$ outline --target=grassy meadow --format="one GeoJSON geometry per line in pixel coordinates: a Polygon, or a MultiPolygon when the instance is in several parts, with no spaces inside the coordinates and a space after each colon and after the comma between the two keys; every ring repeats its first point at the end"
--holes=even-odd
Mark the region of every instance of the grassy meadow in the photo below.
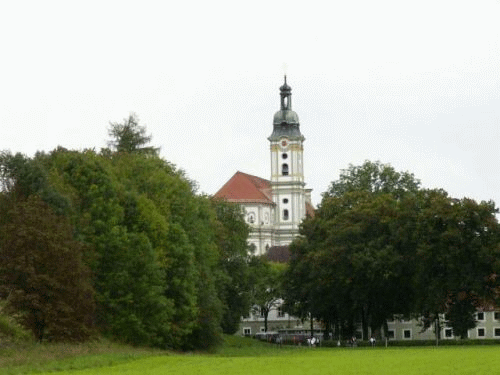
{"type": "Polygon", "coordinates": [[[333,348],[279,347],[248,339],[231,337],[226,339],[226,343],[217,354],[178,353],[129,349],[125,351],[110,347],[110,352],[91,350],[45,361],[39,359],[20,365],[0,366],[0,374],[51,373],[63,374],[138,375],[174,374],[179,375],[218,375],[223,374],[240,375],[304,375],[311,374],[320,375],[369,374],[400,375],[451,374],[455,375],[468,374],[490,374],[500,367],[500,346],[463,346],[441,347],[391,348],[333,348]]]}

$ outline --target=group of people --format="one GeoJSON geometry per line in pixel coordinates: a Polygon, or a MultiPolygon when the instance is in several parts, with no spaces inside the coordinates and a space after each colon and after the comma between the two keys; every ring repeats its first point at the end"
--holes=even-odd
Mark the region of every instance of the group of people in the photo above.
{"type": "MultiPolygon", "coordinates": [[[[307,342],[308,346],[313,347],[315,347],[318,343],[319,345],[319,339],[313,336],[307,338],[307,342]]],[[[357,347],[357,341],[356,337],[353,336],[349,341],[349,345],[352,347],[357,347]]],[[[371,336],[369,340],[370,345],[371,347],[375,347],[376,345],[376,341],[375,337],[371,336]]],[[[339,339],[338,344],[338,346],[341,346],[341,343],[339,339]]]]}
{"type": "MultiPolygon", "coordinates": [[[[357,341],[356,337],[353,336],[349,342],[350,346],[353,347],[357,347],[357,341]]],[[[375,347],[376,345],[376,340],[372,335],[369,340],[370,346],[375,347]]],[[[338,343],[338,346],[340,346],[340,340],[338,343]]]]}

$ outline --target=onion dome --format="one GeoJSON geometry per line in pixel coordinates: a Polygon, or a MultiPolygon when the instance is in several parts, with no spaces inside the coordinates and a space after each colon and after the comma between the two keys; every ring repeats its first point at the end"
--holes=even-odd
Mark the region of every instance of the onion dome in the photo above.
{"type": "Polygon", "coordinates": [[[271,141],[275,141],[282,137],[287,137],[291,139],[303,138],[300,132],[299,126],[300,126],[298,115],[291,108],[291,87],[286,83],[286,75],[284,84],[280,87],[281,109],[275,113],[273,121],[273,133],[268,139],[271,141]]]}

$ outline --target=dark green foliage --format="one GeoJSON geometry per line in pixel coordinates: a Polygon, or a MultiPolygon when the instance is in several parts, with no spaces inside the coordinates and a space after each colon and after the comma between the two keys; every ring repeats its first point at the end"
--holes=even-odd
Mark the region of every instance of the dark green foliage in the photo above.
{"type": "MultiPolygon", "coordinates": [[[[39,196],[49,209],[66,214],[64,221],[73,225],[68,235],[79,247],[73,246],[75,252],[92,271],[92,278],[87,274],[96,294],[88,300],[97,307],[84,309],[100,332],[135,345],[149,345],[182,349],[210,349],[221,341],[222,310],[229,311],[225,307],[228,285],[219,281],[229,279],[229,273],[237,269],[246,275],[242,265],[225,268],[219,267],[226,262],[237,264],[242,251],[241,244],[246,242],[247,228],[238,228],[239,223],[233,223],[230,215],[217,217],[215,206],[208,197],[196,196],[193,182],[187,179],[184,173],[142,146],[149,140],[132,117],[132,129],[136,137],[131,139],[125,133],[121,141],[133,145],[136,149],[126,149],[123,144],[116,143],[119,152],[69,151],[60,147],[49,154],[39,153],[32,159],[6,153],[1,155],[1,174],[4,193],[0,194],[0,230],[11,231],[7,213],[17,201],[39,196]]],[[[31,325],[43,327],[50,307],[37,302],[40,307],[31,317],[31,325]]],[[[235,289],[243,293],[245,284],[236,271],[232,277],[235,285],[239,283],[243,285],[235,289]]],[[[53,215],[45,215],[48,221],[47,228],[58,223],[53,215]]],[[[14,262],[5,264],[4,272],[13,272],[15,266],[14,262]]],[[[11,302],[19,299],[16,293],[9,293],[11,302]]],[[[24,307],[17,305],[12,311],[19,314],[24,307]]],[[[28,247],[27,243],[20,243],[21,248],[28,247]]],[[[51,328],[50,333],[53,337],[55,330],[51,328]]]]}
{"type": "Polygon", "coordinates": [[[365,162],[362,166],[343,171],[338,181],[332,183],[314,217],[305,220],[301,228],[302,237],[291,245],[292,259],[286,275],[285,296],[291,312],[304,316],[311,314],[329,325],[343,327],[344,334],[357,321],[361,321],[365,338],[369,327],[374,331],[385,325],[386,319],[395,314],[414,314],[424,317],[424,329],[431,327],[439,314],[447,313],[448,324],[459,334],[472,327],[471,314],[479,306],[493,303],[498,286],[499,260],[499,226],[495,216],[497,210],[492,202],[478,202],[468,199],[451,199],[443,190],[422,190],[412,174],[395,172],[392,167],[378,163],[365,162]]]}
{"type": "Polygon", "coordinates": [[[377,162],[366,161],[360,166],[349,165],[348,169],[342,170],[340,175],[339,180],[332,182],[328,190],[324,195],[326,197],[342,197],[348,193],[357,192],[361,192],[370,193],[370,195],[385,194],[390,194],[398,198],[410,192],[417,192],[420,186],[420,181],[415,179],[414,175],[408,172],[397,172],[391,165],[377,162]]]}
{"type": "Polygon", "coordinates": [[[96,322],[101,330],[125,341],[136,344],[169,347],[181,347],[186,337],[192,329],[196,308],[195,288],[191,287],[195,264],[192,254],[192,250],[181,226],[172,221],[169,194],[160,194],[168,191],[172,184],[180,185],[191,194],[190,184],[184,182],[172,171],[171,167],[160,159],[147,157],[142,154],[126,154],[115,155],[111,158],[88,151],[83,153],[59,151],[53,153],[46,163],[58,179],[62,178],[63,189],[72,196],[80,235],[94,250],[92,263],[96,293],[97,309],[96,322]],[[172,276],[172,272],[182,275],[179,279],[172,276]]]}
{"type": "Polygon", "coordinates": [[[447,324],[453,328],[457,335],[475,326],[471,317],[471,312],[485,304],[489,305],[494,302],[498,285],[496,275],[499,269],[500,250],[499,245],[499,226],[495,216],[497,210],[492,202],[478,202],[465,198],[460,200],[450,198],[444,191],[423,191],[420,196],[418,225],[419,241],[416,249],[415,260],[416,310],[425,314],[437,317],[439,313],[446,313],[450,319],[447,324]]]}
{"type": "Polygon", "coordinates": [[[96,273],[105,276],[96,281],[97,299],[99,303],[98,320],[104,333],[108,333],[127,342],[137,345],[152,345],[164,347],[170,346],[171,327],[170,327],[173,310],[172,302],[163,295],[165,279],[163,270],[159,266],[155,254],[147,237],[143,234],[127,233],[117,227],[113,232],[108,234],[110,238],[106,243],[106,251],[101,255],[98,268],[96,273]]]}
{"type": "Polygon", "coordinates": [[[250,311],[251,303],[251,291],[249,267],[249,257],[247,239],[249,232],[249,228],[244,219],[243,212],[239,206],[222,201],[213,201],[217,220],[216,227],[216,237],[219,253],[218,270],[219,268],[218,281],[219,297],[222,303],[222,318],[221,325],[224,333],[229,334],[234,334],[238,329],[241,317],[246,315],[250,311]]]}
{"type": "Polygon", "coordinates": [[[453,332],[454,336],[464,339],[468,337],[468,330],[475,327],[476,323],[474,315],[477,310],[478,303],[464,292],[453,295],[450,296],[450,299],[445,317],[448,326],[453,328],[453,332]]]}
{"type": "Polygon", "coordinates": [[[26,199],[13,201],[9,210],[1,212],[5,222],[0,227],[0,288],[1,296],[7,300],[6,310],[15,313],[26,327],[32,330],[37,340],[41,341],[45,338],[58,341],[71,340],[81,341],[87,339],[91,333],[92,317],[94,308],[93,291],[90,282],[90,272],[82,262],[84,244],[73,239],[73,230],[66,217],[58,215],[45,203],[34,194],[26,199]]]}

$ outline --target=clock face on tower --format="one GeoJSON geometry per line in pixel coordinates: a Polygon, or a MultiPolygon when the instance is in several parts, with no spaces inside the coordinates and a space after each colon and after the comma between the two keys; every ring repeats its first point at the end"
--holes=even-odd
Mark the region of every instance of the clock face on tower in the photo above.
{"type": "Polygon", "coordinates": [[[282,147],[287,147],[288,143],[288,140],[286,139],[282,139],[281,144],[282,147]]]}

